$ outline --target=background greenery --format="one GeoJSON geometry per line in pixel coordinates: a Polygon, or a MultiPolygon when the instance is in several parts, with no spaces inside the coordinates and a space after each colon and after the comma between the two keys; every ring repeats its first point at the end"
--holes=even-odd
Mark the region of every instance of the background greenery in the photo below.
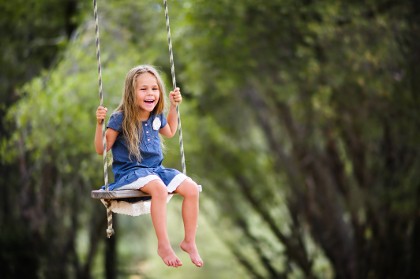
{"type": "MultiPolygon", "coordinates": [[[[367,278],[420,278],[420,146],[420,91],[420,1],[372,0],[367,1],[251,0],[235,1],[173,0],[169,2],[178,85],[182,88],[184,99],[181,108],[188,174],[203,185],[198,242],[206,266],[196,269],[176,246],[183,238],[179,199],[175,197],[168,206],[170,236],[185,265],[177,270],[166,268],[156,254],[156,242],[149,216],[133,217],[115,216],[116,236],[108,240],[105,236],[105,210],[100,203],[90,198],[90,191],[103,184],[102,158],[94,153],[95,110],[99,103],[93,14],[91,1],[66,0],[4,1],[0,2],[0,116],[1,209],[0,214],[0,267],[2,278],[367,278]]],[[[169,89],[171,83],[163,8],[160,1],[109,0],[98,2],[99,7],[105,104],[112,111],[119,103],[124,75],[133,65],[146,63],[155,65],[163,72],[169,89]]],[[[166,140],[166,166],[180,168],[177,140],[166,140]]]]}

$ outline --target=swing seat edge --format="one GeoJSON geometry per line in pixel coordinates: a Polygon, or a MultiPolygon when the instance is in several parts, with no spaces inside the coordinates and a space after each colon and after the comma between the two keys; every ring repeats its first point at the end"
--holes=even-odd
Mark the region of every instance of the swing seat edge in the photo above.
{"type": "Polygon", "coordinates": [[[120,190],[116,191],[96,190],[92,190],[91,193],[91,197],[94,199],[118,199],[129,198],[144,197],[148,197],[151,196],[139,190],[120,190]]]}

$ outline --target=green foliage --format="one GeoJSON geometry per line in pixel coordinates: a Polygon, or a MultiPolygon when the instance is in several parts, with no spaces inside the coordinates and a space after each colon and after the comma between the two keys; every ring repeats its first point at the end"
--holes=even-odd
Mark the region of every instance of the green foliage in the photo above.
{"type": "MultiPolygon", "coordinates": [[[[195,1],[188,11],[187,34],[195,34],[184,52],[194,49],[185,70],[197,95],[197,108],[212,120],[210,127],[207,117],[201,117],[198,126],[209,130],[200,142],[203,148],[196,156],[210,150],[213,163],[206,161],[199,171],[227,189],[229,194],[210,192],[221,206],[221,212],[232,212],[236,208],[237,214],[223,215],[239,223],[242,219],[255,213],[265,217],[266,225],[287,248],[282,252],[275,252],[278,258],[284,253],[309,277],[316,275],[312,262],[320,259],[310,252],[307,243],[301,248],[295,244],[304,241],[297,232],[308,226],[312,237],[323,250],[338,278],[358,278],[369,274],[375,277],[392,276],[397,278],[402,270],[382,266],[385,262],[390,261],[398,248],[388,244],[389,239],[399,239],[398,244],[405,239],[404,233],[397,234],[387,225],[400,216],[397,207],[412,216],[400,221],[401,231],[407,232],[419,222],[415,217],[418,185],[411,175],[420,162],[412,157],[420,152],[413,140],[420,137],[416,131],[418,98],[414,97],[418,82],[406,67],[417,69],[416,49],[405,50],[411,45],[419,23],[406,19],[417,16],[409,13],[412,2],[384,5],[379,1],[372,1],[367,5],[358,3],[290,1],[243,1],[239,4],[228,5],[223,1],[195,1]],[[289,224],[292,235],[282,238],[272,226],[273,210],[266,209],[282,203],[282,198],[271,204],[270,199],[286,194],[287,205],[293,221],[289,224]],[[232,203],[232,193],[251,191],[251,196],[232,203]],[[378,254],[370,245],[390,247],[388,255],[378,254]],[[254,159],[266,156],[272,159],[273,165],[268,167],[254,159]],[[276,190],[272,190],[272,182],[266,182],[259,173],[275,177],[276,190]],[[292,251],[300,249],[307,261],[302,261],[302,255],[293,255],[292,251]],[[258,126],[261,130],[259,140],[252,137],[258,126]],[[364,239],[366,231],[375,232],[373,238],[364,239]],[[390,215],[381,213],[381,209],[391,207],[390,215]],[[255,149],[255,153],[248,157],[248,151],[255,149]],[[258,203],[259,195],[266,197],[258,203]],[[376,262],[367,267],[365,262],[376,262]],[[226,140],[220,140],[220,132],[226,140]],[[230,143],[236,144],[236,151],[230,143]]],[[[277,277],[291,272],[272,262],[274,276],[253,269],[257,261],[247,259],[249,270],[256,277],[277,277]]],[[[246,233],[254,226],[251,221],[241,226],[247,240],[263,243],[270,233],[257,237],[255,233],[246,233]]],[[[274,244],[272,250],[258,251],[258,247],[253,248],[261,258],[260,263],[271,269],[264,258],[277,249],[274,244]]],[[[411,274],[415,261],[405,259],[396,264],[411,274]]],[[[412,245],[409,239],[404,247],[412,245]]]]}
{"type": "MultiPolygon", "coordinates": [[[[418,9],[414,2],[373,1],[363,2],[327,1],[317,2],[280,0],[268,1],[249,0],[237,2],[196,0],[192,1],[169,1],[178,82],[185,96],[181,109],[188,174],[203,185],[202,204],[202,225],[210,232],[199,230],[199,244],[207,261],[204,271],[162,271],[150,239],[150,222],[121,218],[118,266],[122,276],[147,272],[148,278],[160,278],[166,275],[216,278],[240,277],[259,278],[414,278],[418,273],[419,230],[418,205],[419,174],[418,89],[419,58],[416,37],[419,30],[418,9]],[[233,262],[236,266],[223,274],[215,273],[233,262]]],[[[47,21],[37,15],[46,8],[59,9],[50,0],[26,6],[2,3],[14,22],[33,8],[34,42],[45,42],[45,34],[54,34],[54,27],[66,25],[62,20],[83,20],[70,43],[65,40],[35,55],[36,59],[50,61],[45,65],[35,61],[33,70],[2,60],[2,65],[10,65],[11,75],[17,78],[24,69],[38,75],[17,89],[20,100],[8,109],[7,120],[16,127],[8,141],[2,140],[0,148],[2,165],[20,162],[20,175],[25,178],[18,194],[10,190],[7,196],[20,202],[15,207],[39,242],[49,248],[39,256],[39,273],[45,277],[82,277],[82,273],[101,276],[100,255],[104,249],[99,244],[104,215],[97,215],[100,206],[89,199],[88,192],[102,184],[102,160],[93,152],[94,112],[99,102],[94,40],[94,27],[90,7],[80,4],[84,11],[70,19],[58,18],[47,21]],[[53,67],[57,49],[63,50],[53,67]],[[38,74],[46,65],[50,68],[38,74]]],[[[162,6],[155,1],[124,1],[99,1],[99,7],[105,104],[111,112],[119,103],[125,72],[134,65],[142,63],[155,64],[169,77],[166,35],[162,6]]],[[[176,140],[167,142],[165,165],[180,167],[176,140]]],[[[172,210],[170,226],[175,239],[181,238],[179,212],[172,210]]],[[[26,49],[24,45],[2,38],[7,46],[5,53],[26,49]]],[[[24,34],[28,24],[26,20],[15,26],[24,34]]],[[[176,200],[172,208],[180,208],[176,200]]]]}

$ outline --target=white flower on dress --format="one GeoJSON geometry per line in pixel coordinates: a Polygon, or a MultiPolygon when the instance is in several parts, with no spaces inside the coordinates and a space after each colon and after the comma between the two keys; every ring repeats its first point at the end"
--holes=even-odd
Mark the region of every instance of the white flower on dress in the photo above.
{"type": "Polygon", "coordinates": [[[153,130],[159,130],[161,126],[161,122],[159,118],[157,117],[156,117],[153,122],[152,124],[153,130]]]}

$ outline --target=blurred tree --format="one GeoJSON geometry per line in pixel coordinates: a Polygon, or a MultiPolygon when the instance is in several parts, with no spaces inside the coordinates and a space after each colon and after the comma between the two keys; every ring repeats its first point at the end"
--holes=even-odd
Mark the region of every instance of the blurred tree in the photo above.
{"type": "Polygon", "coordinates": [[[0,200],[1,209],[0,218],[0,268],[5,278],[20,277],[32,278],[41,264],[40,259],[32,251],[37,250],[43,251],[48,243],[40,241],[38,237],[26,229],[28,216],[24,217],[23,205],[20,199],[22,187],[28,183],[28,163],[25,157],[21,157],[14,161],[10,161],[10,155],[14,152],[8,152],[5,142],[10,135],[13,128],[5,122],[5,115],[7,110],[18,98],[17,89],[45,69],[50,67],[62,52],[78,23],[77,19],[79,4],[77,0],[68,0],[59,2],[50,0],[30,1],[0,1],[0,8],[1,13],[0,22],[0,47],[1,51],[0,60],[0,117],[1,153],[0,167],[2,171],[0,182],[2,193],[0,200]],[[24,263],[24,269],[19,263],[24,263]]]}
{"type": "Polygon", "coordinates": [[[419,276],[419,176],[419,106],[419,49],[417,37],[420,25],[419,4],[415,1],[372,1],[366,2],[328,1],[243,1],[233,4],[223,1],[194,1],[191,5],[183,35],[191,38],[182,46],[189,55],[185,65],[188,79],[196,82],[190,86],[196,95],[201,128],[197,133],[201,147],[196,152],[212,160],[194,161],[195,171],[208,177],[216,189],[207,189],[217,202],[224,217],[241,229],[242,240],[225,236],[239,260],[255,278],[285,278],[295,273],[308,278],[316,277],[325,278],[329,269],[320,259],[325,254],[335,278],[414,278],[419,276]],[[278,217],[284,201],[291,220],[278,217]],[[261,234],[262,227],[270,230],[272,234],[261,234]]]}

